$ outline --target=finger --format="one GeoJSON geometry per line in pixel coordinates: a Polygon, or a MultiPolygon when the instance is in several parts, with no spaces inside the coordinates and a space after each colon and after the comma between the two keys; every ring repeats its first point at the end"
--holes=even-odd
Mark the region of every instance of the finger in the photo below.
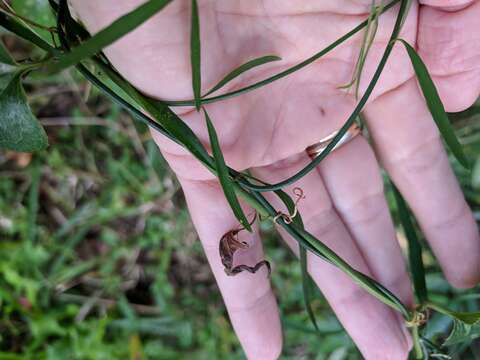
{"type": "Polygon", "coordinates": [[[361,135],[331,153],[318,167],[335,208],[346,225],[350,233],[355,240],[373,275],[380,283],[392,291],[406,304],[411,305],[413,301],[411,286],[401,249],[397,240],[395,230],[385,198],[383,188],[383,180],[379,171],[379,167],[372,150],[365,139],[361,135]]]}
{"type": "MultiPolygon", "coordinates": [[[[247,272],[243,272],[233,276],[227,276],[224,270],[219,253],[219,243],[222,236],[230,230],[237,229],[239,225],[230,208],[217,181],[198,181],[180,179],[192,219],[201,240],[205,252],[223,297],[232,324],[246,354],[249,359],[277,359],[280,354],[282,346],[281,328],[276,300],[272,291],[266,267],[262,267],[254,274],[247,272]]],[[[252,234],[242,230],[238,235],[240,240],[248,243],[250,248],[237,251],[235,258],[237,263],[253,266],[264,258],[262,247],[257,230],[252,234]]]]}
{"type": "Polygon", "coordinates": [[[381,161],[397,186],[410,205],[446,276],[453,286],[468,287],[475,285],[480,279],[480,242],[477,226],[451,168],[436,127],[414,80],[410,80],[399,88],[386,94],[369,105],[366,112],[368,124],[381,161]]]}
{"type": "Polygon", "coordinates": [[[455,11],[459,9],[461,9],[468,6],[477,0],[420,0],[419,2],[424,5],[426,5],[437,8],[447,11],[455,11]]]}
{"type": "MultiPolygon", "coordinates": [[[[312,277],[323,293],[343,325],[357,345],[365,358],[370,359],[390,358],[395,359],[405,359],[408,352],[409,344],[396,315],[388,308],[355,284],[349,277],[339,270],[316,256],[308,254],[308,269],[312,277]]],[[[366,274],[371,275],[369,268],[344,225],[334,209],[318,172],[311,172],[295,184],[284,189],[292,195],[293,187],[298,186],[304,191],[305,199],[301,200],[298,205],[307,230],[336,252],[351,265],[358,270],[366,274]]],[[[307,163],[306,155],[301,155],[295,160],[265,167],[253,169],[253,173],[265,181],[276,182],[287,177],[297,171],[307,163]]],[[[295,240],[279,228],[281,234],[290,247],[298,254],[298,245],[295,240]]],[[[274,194],[267,194],[268,199],[278,209],[286,209],[274,194]]]]}
{"type": "Polygon", "coordinates": [[[419,54],[425,62],[447,110],[451,112],[461,111],[473,104],[480,94],[480,43],[478,39],[478,20],[480,16],[480,1],[464,0],[426,0],[422,2],[429,6],[421,6],[417,44],[419,54]]]}

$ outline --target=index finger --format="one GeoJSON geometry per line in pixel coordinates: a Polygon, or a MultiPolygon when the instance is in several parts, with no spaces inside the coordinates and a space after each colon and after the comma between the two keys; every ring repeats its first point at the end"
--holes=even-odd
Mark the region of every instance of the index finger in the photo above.
{"type": "MultiPolygon", "coordinates": [[[[281,353],[282,345],[282,339],[281,328],[276,300],[272,291],[267,269],[263,265],[256,273],[242,272],[233,277],[227,276],[219,254],[219,242],[223,235],[233,229],[237,229],[239,225],[226,200],[219,184],[216,180],[199,181],[195,180],[189,180],[179,177],[187,202],[190,214],[202,243],[206,255],[223,297],[232,324],[246,354],[249,359],[277,359],[281,353]]],[[[264,259],[263,250],[257,230],[253,234],[243,231],[240,240],[249,243],[249,248],[240,255],[239,263],[253,266],[264,259]]]]}

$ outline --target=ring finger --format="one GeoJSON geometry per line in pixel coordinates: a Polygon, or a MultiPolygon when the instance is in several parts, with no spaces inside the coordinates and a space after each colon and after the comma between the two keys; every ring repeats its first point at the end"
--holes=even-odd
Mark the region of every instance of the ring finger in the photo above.
{"type": "Polygon", "coordinates": [[[384,95],[368,105],[366,112],[368,125],[381,161],[412,209],[424,233],[440,263],[448,280],[456,287],[472,287],[480,280],[480,240],[477,226],[453,173],[436,127],[417,86],[416,80],[412,79],[398,88],[384,95]]]}
{"type": "Polygon", "coordinates": [[[397,240],[395,230],[384,194],[383,180],[380,173],[378,164],[371,148],[363,136],[359,135],[348,143],[331,153],[317,168],[321,175],[331,197],[335,208],[350,231],[375,278],[383,285],[392,291],[407,305],[411,305],[413,301],[412,290],[401,249],[397,240]]]}

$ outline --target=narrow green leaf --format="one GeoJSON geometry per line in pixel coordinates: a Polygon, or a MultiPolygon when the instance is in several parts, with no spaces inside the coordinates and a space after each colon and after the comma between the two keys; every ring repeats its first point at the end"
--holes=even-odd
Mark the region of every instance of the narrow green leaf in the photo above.
{"type": "MultiPolygon", "coordinates": [[[[411,320],[412,314],[393,293],[374,280],[354,269],[327,246],[304,229],[298,227],[295,223],[287,224],[281,217],[275,222],[279,225],[300,244],[316,255],[333,265],[337,267],[368,292],[387,305],[400,312],[405,318],[411,320]]],[[[255,207],[261,210],[263,216],[269,216],[273,217],[277,215],[277,210],[262,196],[261,192],[253,192],[248,193],[255,207]]]]}
{"type": "Polygon", "coordinates": [[[191,26],[190,49],[191,63],[192,79],[192,83],[196,110],[199,111],[201,104],[201,54],[200,31],[200,27],[198,11],[198,5],[196,0],[191,0],[191,26]]]}
{"type": "Polygon", "coordinates": [[[38,35],[22,24],[10,15],[0,11],[0,26],[20,37],[30,42],[44,50],[52,52],[56,50],[47,42],[38,35]]]}
{"type": "Polygon", "coordinates": [[[393,183],[392,184],[393,191],[396,201],[398,213],[408,244],[408,253],[409,265],[413,280],[414,290],[420,304],[424,304],[428,299],[428,295],[425,277],[425,271],[422,256],[422,249],[419,241],[412,221],[410,212],[402,196],[393,183]]]}
{"type": "MultiPolygon", "coordinates": [[[[126,81],[121,79],[121,76],[100,61],[96,63],[117,85],[121,87],[126,94],[154,118],[157,122],[149,123],[149,125],[162,132],[181,145],[185,146],[191,153],[212,171],[213,161],[198,138],[185,122],[178,117],[168,106],[161,102],[154,102],[140,93],[130,84],[126,81]]],[[[130,105],[129,110],[139,119],[142,113],[136,113],[134,108],[130,105]]],[[[82,68],[83,73],[86,75],[89,73],[82,68]]]]}
{"type": "Polygon", "coordinates": [[[480,321],[480,312],[458,312],[450,311],[448,314],[452,316],[458,320],[470,325],[478,324],[480,321]]]}
{"type": "Polygon", "coordinates": [[[312,297],[311,285],[312,281],[309,275],[308,270],[308,255],[307,250],[303,245],[299,245],[299,255],[301,269],[302,281],[302,287],[305,307],[308,315],[314,327],[318,331],[320,331],[315,316],[313,309],[311,305],[312,297]]]}
{"type": "MultiPolygon", "coordinates": [[[[11,5],[15,12],[19,15],[47,28],[55,26],[55,20],[48,0],[12,0],[11,5]]],[[[42,38],[48,42],[52,40],[51,34],[48,30],[36,28],[35,30],[42,38]]]]}
{"type": "Polygon", "coordinates": [[[47,137],[44,130],[32,113],[27,101],[26,95],[21,84],[21,74],[17,73],[12,79],[5,89],[0,94],[0,148],[17,151],[30,152],[40,150],[46,148],[48,144],[47,137]]]}
{"type": "Polygon", "coordinates": [[[469,325],[480,324],[480,312],[459,312],[450,310],[436,303],[428,302],[427,307],[458,320],[463,322],[469,325]]]}
{"type": "Polygon", "coordinates": [[[470,164],[463,151],[462,147],[457,138],[446,113],[444,107],[437,90],[430,76],[426,66],[420,57],[412,46],[402,39],[397,39],[404,44],[413,66],[428,107],[439,130],[449,148],[460,163],[466,168],[470,168],[470,164]]]}
{"type": "MultiPolygon", "coordinates": [[[[303,228],[298,227],[296,223],[288,224],[280,218],[277,222],[282,227],[300,244],[313,253],[329,263],[337,267],[352,279],[353,281],[382,302],[398,311],[407,319],[411,319],[412,314],[400,300],[390,291],[373,279],[351,267],[350,265],[327,246],[303,228]]],[[[258,203],[262,205],[267,213],[271,216],[277,215],[277,211],[265,199],[260,192],[252,192],[251,195],[256,199],[258,203]]]]}
{"type": "Polygon", "coordinates": [[[367,57],[374,42],[375,37],[378,31],[379,17],[383,11],[384,5],[383,0],[381,0],[381,4],[375,7],[375,0],[372,0],[372,7],[370,23],[367,27],[366,33],[364,38],[364,42],[362,45],[362,50],[358,62],[357,74],[355,88],[355,95],[358,99],[359,93],[359,89],[364,67],[367,57]]]}
{"type": "Polygon", "coordinates": [[[257,67],[270,62],[277,61],[281,60],[281,58],[277,56],[273,55],[266,55],[268,56],[263,56],[249,61],[241,65],[237,68],[232,71],[228,74],[216,85],[203,96],[206,96],[220,89],[226,84],[242,74],[247,71],[255,67],[257,67]]]}
{"type": "Polygon", "coordinates": [[[403,29],[403,24],[404,26],[406,20],[408,17],[409,11],[412,5],[413,1],[411,0],[407,0],[406,11],[403,16],[402,19],[401,26],[403,29]]]}
{"type": "Polygon", "coordinates": [[[57,72],[76,64],[82,60],[96,54],[106,47],[136,28],[154,15],[172,1],[170,0],[150,0],[137,8],[116,20],[111,24],[74,49],[70,52],[60,57],[59,61],[48,67],[49,72],[57,72]]]}
{"type": "Polygon", "coordinates": [[[229,176],[229,173],[222,154],[216,132],[207,112],[204,109],[204,113],[207,125],[212,152],[215,162],[219,180],[224,192],[225,196],[231,207],[234,214],[247,231],[252,231],[249,222],[244,213],[236,196],[232,181],[229,176]]]}
{"type": "Polygon", "coordinates": [[[316,254],[328,262],[337,267],[345,273],[357,284],[369,293],[384,303],[401,312],[403,316],[408,317],[409,313],[404,304],[390,291],[373,279],[353,268],[327,246],[305,230],[296,228],[296,226],[289,225],[291,226],[283,227],[309,250],[316,254]]]}
{"type": "Polygon", "coordinates": [[[382,11],[383,6],[384,6],[383,2],[377,7],[375,0],[372,0],[371,6],[371,10],[369,16],[367,20],[367,25],[365,29],[360,50],[355,67],[354,73],[351,82],[338,88],[343,89],[348,89],[355,84],[355,95],[358,99],[359,89],[362,74],[366,59],[373,43],[378,29],[378,19],[382,11]]]}
{"type": "MultiPolygon", "coordinates": [[[[304,300],[305,307],[308,315],[314,327],[318,331],[320,331],[311,305],[312,295],[311,289],[312,281],[308,273],[307,253],[307,249],[303,244],[299,243],[299,257],[301,269],[302,281],[302,288],[304,300]]],[[[276,190],[275,193],[285,205],[290,215],[293,215],[295,211],[295,204],[291,197],[282,190],[276,190]]],[[[296,216],[292,219],[295,224],[301,228],[304,228],[303,220],[302,219],[300,213],[297,212],[296,216]]]]}

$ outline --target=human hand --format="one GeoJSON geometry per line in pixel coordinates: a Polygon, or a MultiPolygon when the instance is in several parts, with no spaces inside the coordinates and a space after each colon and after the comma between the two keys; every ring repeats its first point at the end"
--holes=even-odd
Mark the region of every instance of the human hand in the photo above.
{"type": "MultiPolygon", "coordinates": [[[[375,278],[407,304],[413,304],[410,284],[383,192],[377,157],[408,201],[447,277],[455,287],[473,286],[480,278],[480,243],[476,225],[450,168],[436,128],[418,89],[412,68],[403,48],[397,45],[365,111],[368,126],[376,151],[376,156],[364,138],[359,136],[334,152],[313,171],[294,185],[303,189],[306,198],[298,204],[307,229],[358,270],[375,278]]],[[[280,81],[241,96],[205,106],[217,129],[227,163],[236,170],[250,169],[255,176],[272,183],[285,179],[309,162],[304,149],[340,128],[355,106],[355,97],[338,87],[351,81],[361,38],[357,36],[318,61],[280,81]]],[[[232,69],[252,58],[267,54],[277,54],[284,60],[257,68],[227,86],[237,88],[278,72],[322,49],[365,19],[370,9],[370,0],[338,0],[282,2],[268,0],[247,2],[220,1],[200,1],[202,36],[202,80],[204,93],[232,69]]],[[[277,358],[281,350],[281,332],[276,302],[264,267],[255,274],[242,273],[232,278],[225,274],[218,250],[220,238],[238,225],[215,178],[192,157],[177,145],[154,133],[163,154],[179,178],[194,222],[225,301],[231,320],[248,357],[254,359],[277,358]]],[[[480,15],[480,2],[468,0],[425,0],[420,7],[415,1],[400,37],[417,47],[431,72],[448,111],[461,111],[475,100],[480,91],[479,44],[474,24],[480,15]]],[[[154,97],[169,99],[192,99],[189,49],[190,1],[176,0],[150,21],[104,51],[117,69],[140,90],[154,97]]],[[[309,256],[309,271],[345,327],[367,359],[405,358],[411,343],[400,319],[388,308],[359,288],[345,275],[317,257],[309,256]]],[[[142,0],[72,0],[75,10],[91,32],[96,32],[121,15],[141,4],[142,0]]],[[[380,16],[379,30],[363,71],[360,93],[366,88],[388,40],[396,15],[395,9],[380,16]]],[[[264,258],[259,235],[242,232],[241,238],[250,244],[249,249],[237,254],[238,263],[253,265],[264,258]]],[[[174,108],[207,146],[208,137],[203,116],[191,108],[174,108]]],[[[295,241],[282,232],[285,241],[297,252],[295,241]]],[[[272,196],[268,198],[278,209],[283,206],[272,196]]]]}

